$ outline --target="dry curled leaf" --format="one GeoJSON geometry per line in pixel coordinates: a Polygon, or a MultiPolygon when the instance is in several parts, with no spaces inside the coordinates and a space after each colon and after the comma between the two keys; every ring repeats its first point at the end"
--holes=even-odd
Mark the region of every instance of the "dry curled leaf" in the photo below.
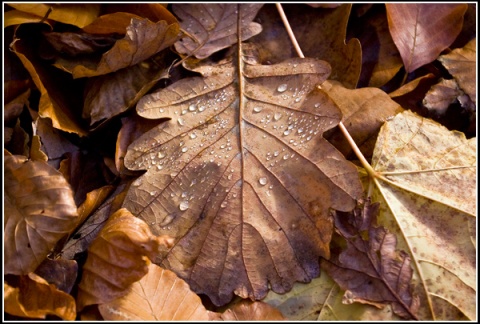
{"type": "Polygon", "coordinates": [[[99,235],[88,249],[88,257],[83,269],[83,275],[79,287],[79,292],[77,298],[77,305],[80,310],[88,305],[108,302],[123,295],[127,294],[129,286],[144,276],[148,271],[149,258],[153,258],[160,249],[166,249],[170,244],[170,240],[167,236],[157,237],[152,235],[146,223],[130,214],[128,210],[122,208],[111,215],[107,223],[102,229],[99,235]]]}
{"type": "Polygon", "coordinates": [[[148,266],[148,273],[138,281],[132,284],[131,288],[127,294],[121,297],[106,303],[99,304],[99,310],[103,318],[108,321],[117,321],[121,320],[136,321],[205,321],[209,319],[209,313],[202,304],[201,298],[191,291],[187,283],[176,276],[173,272],[161,268],[153,263],[148,266]]]}
{"type": "Polygon", "coordinates": [[[460,88],[469,96],[471,101],[476,105],[476,90],[477,86],[476,79],[476,38],[474,38],[462,48],[453,50],[451,53],[443,55],[438,58],[458,83],[460,88]]]}
{"type": "Polygon", "coordinates": [[[23,317],[39,319],[44,319],[49,315],[54,315],[64,320],[71,321],[75,320],[76,316],[76,307],[74,298],[70,295],[56,288],[55,285],[49,283],[34,273],[20,276],[15,286],[10,285],[4,281],[4,311],[10,314],[23,317]]]}
{"type": "Polygon", "coordinates": [[[406,71],[411,72],[422,66],[435,60],[444,49],[451,45],[462,29],[463,21],[463,16],[468,8],[467,4],[429,3],[387,3],[386,5],[388,22],[391,35],[401,55],[406,71]]]}
{"type": "Polygon", "coordinates": [[[238,36],[237,24],[241,21],[240,29],[241,41],[244,41],[261,32],[261,25],[252,21],[263,5],[259,3],[232,4],[228,3],[207,4],[201,3],[190,4],[173,4],[173,11],[181,20],[181,27],[195,38],[185,37],[175,43],[175,47],[178,52],[188,55],[193,55],[199,59],[203,59],[220,50],[231,46],[237,42],[238,36]]]}
{"type": "Polygon", "coordinates": [[[413,282],[415,286],[415,292],[420,298],[421,302],[419,310],[420,318],[441,320],[464,319],[476,320],[476,240],[474,227],[476,211],[476,138],[466,139],[463,133],[451,131],[431,120],[420,117],[409,111],[405,111],[383,126],[379,136],[372,160],[372,167],[387,180],[376,180],[377,188],[373,193],[373,199],[382,203],[380,222],[395,234],[402,249],[410,254],[414,271],[413,282]]]}
{"type": "Polygon", "coordinates": [[[74,78],[89,77],[107,74],[121,69],[126,67],[135,65],[145,60],[171,45],[178,39],[179,33],[179,25],[176,23],[169,24],[164,20],[154,23],[147,19],[139,19],[133,18],[127,28],[125,37],[115,42],[112,48],[103,54],[99,61],[94,57],[88,57],[84,59],[68,59],[61,58],[57,59],[54,65],[59,68],[72,74],[74,78]]]}
{"type": "Polygon", "coordinates": [[[394,312],[401,317],[408,319],[416,319],[419,302],[418,297],[413,296],[410,282],[412,278],[413,271],[410,265],[411,261],[409,255],[402,251],[396,251],[396,237],[385,228],[375,226],[379,204],[371,204],[368,200],[364,205],[356,208],[353,212],[347,213],[335,212],[335,225],[338,232],[346,241],[347,246],[338,256],[334,254],[330,260],[322,260],[322,266],[342,289],[346,290],[344,297],[344,303],[350,304],[354,302],[366,303],[381,308],[386,304],[391,304],[394,312]]]}
{"type": "Polygon", "coordinates": [[[443,115],[451,104],[460,96],[464,95],[464,92],[458,88],[458,86],[455,80],[449,80],[441,79],[437,84],[433,85],[431,89],[427,93],[424,98],[422,102],[425,107],[439,115],[443,115]]]}
{"type": "Polygon", "coordinates": [[[266,303],[258,301],[244,300],[239,301],[241,302],[236,303],[224,312],[222,313],[210,313],[210,320],[237,321],[281,321],[286,319],[279,310],[272,306],[266,303]]]}
{"type": "Polygon", "coordinates": [[[339,110],[324,92],[314,87],[326,79],[330,70],[328,64],[320,60],[296,58],[271,66],[256,64],[253,48],[242,45],[239,60],[229,59],[217,64],[205,63],[190,68],[204,76],[183,79],[168,87],[141,99],[137,106],[138,114],[148,118],[170,118],[170,120],[149,131],[131,145],[124,160],[127,167],[133,170],[149,169],[147,173],[134,181],[126,199],[126,207],[149,224],[155,234],[168,234],[177,239],[172,251],[157,255],[156,263],[175,272],[189,283],[195,292],[208,294],[216,305],[226,304],[233,294],[258,299],[265,296],[269,283],[274,291],[287,292],[295,281],[308,281],[319,274],[318,255],[328,256],[333,223],[328,212],[329,208],[348,210],[354,207],[354,198],[360,195],[362,190],[355,167],[321,136],[323,132],[335,126],[341,118],[339,110]]]}
{"type": "Polygon", "coordinates": [[[51,250],[60,239],[74,229],[77,224],[77,210],[70,186],[61,173],[42,161],[28,161],[25,157],[6,155],[4,159],[4,168],[5,193],[4,200],[5,208],[4,235],[4,251],[5,255],[4,270],[6,274],[27,274],[34,271],[39,264],[44,260],[51,250]]]}

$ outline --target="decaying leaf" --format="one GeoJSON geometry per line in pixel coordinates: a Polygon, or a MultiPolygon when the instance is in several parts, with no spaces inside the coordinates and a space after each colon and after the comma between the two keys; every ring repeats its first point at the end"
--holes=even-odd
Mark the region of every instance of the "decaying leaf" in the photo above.
{"type": "Polygon", "coordinates": [[[329,245],[333,225],[328,209],[350,210],[362,190],[355,167],[321,136],[323,132],[335,126],[342,118],[339,110],[324,92],[314,87],[325,80],[330,70],[328,64],[320,60],[295,58],[270,66],[256,64],[253,48],[243,44],[239,60],[228,59],[220,63],[203,63],[190,68],[204,76],[183,79],[168,87],[141,99],[137,105],[138,114],[148,118],[170,118],[170,120],[149,131],[131,145],[124,160],[127,167],[133,170],[148,169],[147,173],[134,181],[125,201],[126,207],[149,224],[155,234],[168,234],[176,239],[172,250],[158,255],[154,262],[184,278],[196,293],[206,293],[216,305],[222,305],[229,301],[234,293],[245,298],[259,299],[265,296],[269,283],[274,291],[286,292],[295,281],[307,282],[319,274],[318,255],[329,257],[329,245]]]}
{"type": "Polygon", "coordinates": [[[474,38],[462,48],[453,50],[450,54],[443,55],[438,58],[456,80],[462,90],[468,95],[476,106],[476,90],[477,86],[476,79],[476,38],[474,38]]]}
{"type": "Polygon", "coordinates": [[[422,118],[406,110],[384,125],[380,133],[372,160],[372,168],[386,178],[377,181],[377,187],[372,198],[383,205],[379,219],[392,233],[396,234],[400,248],[408,252],[412,259],[415,290],[421,301],[419,312],[421,318],[441,320],[449,320],[461,318],[476,320],[476,251],[475,234],[471,230],[476,220],[476,138],[466,139],[463,133],[448,130],[434,121],[422,118]]]}
{"type": "Polygon", "coordinates": [[[99,61],[94,57],[90,57],[78,59],[68,59],[61,58],[57,59],[54,65],[59,68],[72,74],[74,78],[89,77],[107,74],[129,66],[135,65],[149,58],[164,49],[172,45],[178,39],[179,33],[179,25],[176,23],[169,24],[164,20],[154,23],[147,19],[137,19],[133,18],[127,28],[125,37],[117,41],[111,49],[103,54],[99,61]]]}
{"type": "Polygon", "coordinates": [[[19,275],[31,273],[46,257],[50,251],[61,238],[75,228],[77,224],[77,210],[70,186],[61,173],[49,166],[45,161],[28,161],[24,156],[4,155],[4,175],[5,187],[4,206],[5,210],[4,231],[4,270],[6,274],[15,274],[19,275]]]}
{"type": "Polygon", "coordinates": [[[175,43],[176,50],[180,53],[188,55],[193,55],[199,59],[203,59],[220,50],[231,46],[237,42],[239,34],[238,28],[240,28],[241,41],[244,41],[261,32],[261,25],[252,21],[260,9],[264,5],[259,3],[232,4],[228,3],[207,4],[203,3],[193,3],[191,4],[174,4],[172,8],[174,13],[182,20],[181,27],[195,38],[185,37],[175,43]],[[237,26],[240,21],[240,27],[237,26]]]}
{"type": "Polygon", "coordinates": [[[411,72],[422,66],[435,60],[444,49],[451,45],[462,29],[463,21],[463,16],[468,8],[467,4],[430,3],[387,3],[386,5],[388,22],[391,35],[401,55],[406,71],[411,72]]]}
{"type": "Polygon", "coordinates": [[[444,114],[448,108],[456,99],[464,94],[464,92],[458,88],[457,82],[454,80],[449,80],[441,79],[437,84],[433,85],[431,89],[427,93],[425,97],[422,102],[424,106],[428,108],[431,111],[439,115],[444,114]]]}
{"type": "Polygon", "coordinates": [[[199,296],[192,292],[186,282],[176,276],[173,272],[161,268],[153,263],[148,266],[148,273],[138,281],[132,284],[128,294],[103,304],[99,305],[99,310],[104,319],[108,321],[117,321],[121,320],[138,321],[205,321],[209,319],[209,311],[205,309],[199,296]]]}
{"type": "MultiPolygon", "coordinates": [[[[371,87],[356,89],[348,89],[344,87],[338,82],[330,80],[324,83],[322,87],[339,107],[343,115],[343,123],[359,148],[366,157],[370,158],[372,154],[378,132],[385,121],[403,110],[401,106],[392,100],[386,93],[379,89],[371,87]]],[[[353,156],[353,149],[339,129],[326,133],[325,137],[339,150],[348,158],[353,156]]]]}
{"type": "Polygon", "coordinates": [[[23,317],[41,319],[45,319],[47,315],[54,315],[64,320],[74,321],[76,317],[76,307],[74,298],[70,295],[57,289],[54,284],[50,284],[34,273],[29,273],[31,274],[19,276],[17,286],[12,286],[4,281],[4,311],[10,314],[23,317]]]}
{"type": "Polygon", "coordinates": [[[35,271],[35,273],[44,279],[50,284],[53,284],[59,290],[69,294],[74,286],[78,275],[78,270],[79,268],[77,262],[74,260],[70,260],[64,259],[60,257],[55,257],[54,259],[46,258],[35,271]]]}
{"type": "Polygon", "coordinates": [[[128,210],[122,208],[111,215],[107,223],[102,229],[99,235],[88,249],[88,257],[83,269],[82,279],[79,285],[79,292],[77,298],[77,305],[80,311],[86,306],[92,304],[104,303],[127,294],[129,286],[144,276],[148,271],[148,258],[153,258],[160,248],[165,249],[170,245],[170,240],[167,236],[157,237],[152,235],[146,223],[130,214],[128,210]]]}
{"type": "Polygon", "coordinates": [[[338,256],[333,254],[331,260],[322,260],[322,266],[342,289],[346,290],[343,302],[347,304],[358,302],[373,305],[380,308],[385,304],[391,304],[394,312],[401,317],[409,319],[417,319],[416,315],[419,305],[419,300],[417,296],[413,296],[410,283],[413,271],[410,265],[410,257],[403,251],[396,252],[396,237],[385,228],[375,226],[379,204],[371,204],[368,200],[364,205],[356,208],[353,212],[347,213],[335,212],[335,226],[338,232],[346,241],[347,246],[338,256]]]}

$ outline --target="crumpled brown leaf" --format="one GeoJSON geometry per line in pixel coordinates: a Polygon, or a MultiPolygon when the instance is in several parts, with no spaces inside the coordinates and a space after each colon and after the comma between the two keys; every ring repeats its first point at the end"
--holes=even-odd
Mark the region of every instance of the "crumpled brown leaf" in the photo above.
{"type": "Polygon", "coordinates": [[[411,72],[422,66],[435,60],[444,49],[451,45],[462,29],[463,20],[463,16],[468,8],[467,4],[429,3],[387,3],[386,5],[388,22],[391,35],[401,55],[406,71],[411,72]]]}
{"type": "Polygon", "coordinates": [[[400,251],[396,252],[396,237],[385,228],[375,226],[379,204],[371,204],[368,200],[364,205],[357,208],[351,213],[335,212],[335,225],[338,232],[346,241],[347,245],[338,256],[333,254],[331,260],[322,260],[322,266],[342,289],[346,290],[344,297],[344,303],[350,303],[357,302],[371,304],[381,308],[384,303],[392,304],[394,313],[406,319],[416,319],[416,313],[420,303],[419,299],[412,294],[411,282],[413,271],[410,265],[411,260],[407,253],[400,251]]]}
{"type": "Polygon", "coordinates": [[[210,320],[237,321],[281,321],[286,319],[279,310],[268,304],[260,301],[242,300],[240,302],[236,303],[231,307],[222,313],[210,313],[210,320]]]}
{"type": "Polygon", "coordinates": [[[127,28],[125,37],[117,41],[111,49],[103,54],[99,61],[93,57],[88,57],[84,59],[68,59],[61,58],[57,59],[54,65],[59,68],[72,74],[74,78],[89,77],[107,74],[129,66],[135,65],[147,59],[153,55],[170,46],[179,38],[179,25],[176,23],[169,24],[163,20],[156,23],[146,19],[139,19],[133,18],[127,28]]]}
{"type": "Polygon", "coordinates": [[[431,111],[438,115],[443,115],[451,104],[459,97],[465,95],[463,91],[459,89],[456,81],[452,79],[450,80],[446,80],[442,78],[438,83],[432,86],[425,96],[422,102],[424,106],[428,108],[431,111]]]}
{"type": "Polygon", "coordinates": [[[260,24],[252,22],[256,15],[263,5],[259,3],[249,3],[241,4],[219,3],[210,4],[198,3],[190,4],[174,4],[172,8],[174,13],[182,20],[181,27],[195,38],[185,37],[175,43],[175,47],[178,52],[188,55],[193,55],[199,59],[203,59],[220,50],[229,47],[237,42],[238,35],[237,24],[241,20],[241,41],[244,41],[261,32],[262,28],[260,24]],[[201,48],[197,49],[201,44],[201,48]]]}
{"type": "Polygon", "coordinates": [[[4,163],[5,194],[4,198],[5,210],[4,235],[4,251],[5,255],[4,270],[6,274],[27,274],[34,271],[61,238],[75,228],[78,220],[76,207],[70,186],[61,173],[49,166],[45,161],[29,161],[23,156],[5,155],[4,163]]]}
{"type": "Polygon", "coordinates": [[[456,80],[460,87],[470,98],[476,107],[476,90],[477,86],[476,79],[476,38],[474,38],[462,48],[453,50],[451,53],[440,56],[438,59],[443,64],[456,80]]]}
{"type": "Polygon", "coordinates": [[[148,169],[147,173],[134,181],[125,201],[125,207],[150,224],[154,234],[169,234],[177,240],[174,249],[157,256],[156,263],[173,271],[188,282],[196,293],[206,293],[218,306],[232,299],[232,294],[258,299],[266,295],[268,282],[276,292],[288,291],[294,281],[307,281],[318,275],[318,255],[328,257],[332,225],[328,208],[348,210],[354,207],[354,199],[362,193],[356,168],[320,136],[323,132],[335,126],[340,119],[340,113],[329,97],[314,85],[325,80],[329,71],[328,64],[320,60],[294,58],[275,65],[260,65],[255,63],[253,49],[249,47],[242,55],[242,71],[234,65],[235,60],[227,60],[221,63],[203,63],[190,68],[205,75],[181,80],[168,87],[141,99],[136,110],[142,117],[171,119],[148,132],[131,145],[124,160],[127,167],[133,170],[148,169]]]}
{"type": "Polygon", "coordinates": [[[107,223],[102,229],[99,235],[88,249],[88,257],[83,269],[82,279],[79,285],[79,292],[77,298],[77,305],[79,310],[90,304],[104,303],[127,294],[129,286],[144,276],[148,271],[149,257],[153,258],[159,250],[170,246],[170,240],[167,236],[157,237],[152,235],[146,223],[135,217],[123,207],[111,215],[107,223]]]}
{"type": "Polygon", "coordinates": [[[47,315],[55,315],[64,320],[73,321],[76,317],[76,307],[74,298],[70,295],[56,288],[55,285],[49,283],[39,276],[33,273],[26,275],[19,276],[17,285],[13,286],[4,281],[4,311],[10,314],[23,317],[39,319],[45,319],[47,315]]]}

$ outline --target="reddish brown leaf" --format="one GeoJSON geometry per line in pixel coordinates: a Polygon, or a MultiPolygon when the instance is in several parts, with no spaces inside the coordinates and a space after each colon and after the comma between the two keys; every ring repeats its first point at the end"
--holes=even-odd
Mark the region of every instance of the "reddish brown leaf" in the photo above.
{"type": "Polygon", "coordinates": [[[438,115],[443,115],[451,104],[459,97],[465,94],[464,92],[458,88],[458,86],[455,80],[449,80],[441,79],[440,82],[432,86],[432,87],[427,93],[423,101],[423,105],[433,112],[438,115]]]}
{"type": "Polygon", "coordinates": [[[4,281],[4,311],[10,314],[23,317],[41,319],[45,319],[47,315],[55,315],[64,320],[74,321],[76,317],[76,312],[75,301],[71,295],[57,289],[54,285],[50,284],[34,273],[23,276],[19,276],[18,286],[13,287],[4,281]]]}
{"type": "Polygon", "coordinates": [[[227,3],[209,4],[198,3],[194,4],[173,4],[173,12],[182,20],[181,25],[194,39],[187,37],[183,38],[175,44],[176,50],[182,54],[193,55],[199,59],[203,59],[220,50],[229,47],[237,42],[238,35],[237,24],[241,20],[241,41],[244,41],[261,32],[261,25],[252,21],[263,4],[231,4],[227,3]],[[200,49],[196,50],[200,45],[200,49]]]}
{"type": "Polygon", "coordinates": [[[344,303],[360,302],[382,307],[382,304],[392,304],[393,310],[399,316],[409,319],[415,319],[419,304],[418,298],[412,295],[412,288],[410,282],[412,278],[413,271],[410,265],[410,258],[404,251],[396,252],[396,236],[383,227],[375,227],[379,204],[371,204],[368,200],[364,205],[357,208],[351,213],[335,212],[335,225],[338,232],[346,241],[347,246],[338,256],[334,254],[330,260],[322,260],[322,266],[340,287],[345,290],[344,303]]]}
{"type": "Polygon", "coordinates": [[[99,235],[88,249],[88,257],[83,269],[82,279],[79,285],[79,292],[77,298],[77,305],[80,310],[87,305],[107,302],[127,294],[129,286],[144,276],[148,271],[148,257],[153,258],[160,249],[166,250],[170,244],[170,240],[167,236],[157,237],[152,235],[146,223],[130,214],[126,209],[122,208],[109,217],[108,222],[102,229],[99,235]]]}
{"type": "Polygon", "coordinates": [[[271,66],[255,64],[253,48],[242,45],[241,66],[236,66],[237,59],[229,59],[219,64],[203,63],[189,68],[205,75],[181,80],[168,87],[141,99],[136,108],[142,117],[171,119],[148,132],[131,145],[124,160],[127,167],[133,170],[148,169],[147,173],[133,182],[124,206],[151,225],[154,234],[168,234],[176,238],[175,247],[167,253],[159,254],[155,261],[187,281],[195,292],[208,294],[215,304],[220,305],[229,301],[234,293],[244,298],[264,298],[269,284],[277,292],[287,292],[295,281],[307,281],[318,275],[318,255],[328,256],[332,226],[329,207],[348,210],[354,207],[353,198],[362,192],[355,168],[320,135],[340,121],[340,113],[329,97],[315,86],[327,77],[330,68],[324,61],[296,58],[271,66]]]}
{"type": "Polygon", "coordinates": [[[110,302],[99,305],[100,312],[105,320],[114,321],[124,320],[135,321],[205,321],[209,319],[209,313],[202,304],[201,298],[191,291],[187,283],[176,276],[173,272],[161,268],[154,264],[148,266],[148,273],[140,280],[132,284],[131,288],[127,294],[110,302]]]}
{"type": "Polygon", "coordinates": [[[5,273],[18,274],[27,274],[33,271],[45,258],[58,241],[78,224],[77,209],[73,198],[73,194],[69,185],[61,173],[51,167],[47,163],[39,161],[29,161],[23,156],[4,156],[5,160],[4,164],[5,194],[4,200],[5,206],[4,241],[5,261],[4,265],[5,273]]]}
{"type": "Polygon", "coordinates": [[[467,9],[467,4],[453,4],[439,3],[435,4],[423,3],[386,3],[388,23],[391,35],[401,55],[406,71],[411,72],[422,66],[435,60],[444,49],[451,45],[462,29],[463,17],[467,9]]]}
{"type": "Polygon", "coordinates": [[[90,24],[82,28],[83,31],[90,34],[95,35],[101,34],[102,35],[114,34],[115,33],[121,35],[125,34],[128,26],[129,26],[132,18],[138,19],[142,18],[132,13],[122,12],[117,12],[115,13],[107,14],[100,16],[96,19],[90,24]]]}
{"type": "Polygon", "coordinates": [[[272,306],[266,303],[257,301],[255,302],[248,300],[242,300],[231,307],[224,312],[220,314],[216,313],[210,313],[210,320],[237,321],[281,321],[286,319],[279,310],[272,306]]]}
{"type": "Polygon", "coordinates": [[[129,66],[135,65],[145,60],[164,49],[169,47],[178,39],[179,33],[179,26],[177,23],[169,24],[163,20],[155,23],[147,19],[137,19],[133,18],[127,28],[125,37],[117,41],[111,49],[102,55],[100,61],[93,57],[89,57],[84,59],[73,59],[67,60],[59,57],[54,65],[59,68],[72,74],[74,78],[89,77],[107,74],[129,66]]]}
{"type": "Polygon", "coordinates": [[[49,284],[53,284],[57,289],[62,291],[68,294],[70,293],[76,281],[78,273],[78,263],[74,260],[67,260],[62,258],[58,258],[52,259],[47,258],[42,263],[35,271],[35,273],[46,280],[49,284]]]}

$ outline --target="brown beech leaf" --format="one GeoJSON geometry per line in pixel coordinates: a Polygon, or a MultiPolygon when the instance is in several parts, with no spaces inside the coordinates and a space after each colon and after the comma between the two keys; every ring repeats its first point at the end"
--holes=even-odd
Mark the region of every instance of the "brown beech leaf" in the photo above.
{"type": "Polygon", "coordinates": [[[62,4],[56,4],[50,3],[46,4],[38,3],[8,3],[8,5],[18,10],[38,16],[38,23],[45,18],[64,23],[74,25],[81,28],[93,22],[97,17],[100,11],[100,4],[96,3],[72,4],[68,3],[62,4]]]}
{"type": "Polygon", "coordinates": [[[153,58],[142,62],[133,66],[128,67],[115,72],[89,79],[86,84],[84,94],[85,94],[83,112],[83,117],[90,120],[90,125],[93,125],[103,120],[107,120],[125,111],[134,105],[159,80],[168,77],[168,66],[166,66],[165,55],[160,54],[153,58]]]}
{"type": "Polygon", "coordinates": [[[107,74],[129,66],[135,65],[145,60],[164,49],[169,47],[178,39],[179,33],[179,25],[176,23],[169,24],[164,20],[155,23],[147,19],[139,19],[133,18],[127,28],[125,37],[117,41],[112,48],[103,54],[99,61],[93,57],[89,57],[82,59],[68,59],[61,58],[57,59],[54,65],[59,68],[72,74],[74,78],[89,77],[107,74]]]}
{"type": "MultiPolygon", "coordinates": [[[[344,87],[338,82],[331,80],[324,83],[322,87],[339,107],[343,114],[343,122],[348,131],[366,157],[371,157],[374,149],[376,138],[381,127],[385,121],[403,110],[401,106],[392,100],[386,93],[379,89],[371,87],[356,89],[348,89],[344,87]]],[[[340,130],[336,129],[324,135],[328,140],[348,158],[354,155],[352,148],[340,130]]]]}
{"type": "Polygon", "coordinates": [[[79,310],[90,304],[104,303],[126,294],[130,285],[144,276],[148,271],[148,258],[153,258],[160,248],[165,249],[170,245],[170,240],[167,236],[157,237],[152,235],[146,223],[135,217],[127,209],[121,208],[112,215],[88,250],[88,257],[83,269],[83,275],[79,287],[77,301],[79,310]]]}
{"type": "Polygon", "coordinates": [[[199,59],[203,59],[220,50],[229,47],[237,42],[238,36],[237,24],[241,19],[241,41],[244,41],[260,33],[262,29],[261,25],[252,21],[263,5],[259,3],[249,3],[241,4],[219,3],[212,4],[198,3],[190,4],[174,4],[172,8],[174,13],[182,20],[180,24],[182,28],[195,38],[185,37],[175,43],[176,50],[180,53],[188,55],[193,55],[199,59]],[[200,49],[196,50],[200,45],[200,49]]]}
{"type": "Polygon", "coordinates": [[[409,255],[402,251],[396,252],[396,236],[383,227],[375,227],[379,204],[371,204],[368,200],[364,205],[360,206],[350,213],[335,212],[335,226],[337,231],[346,241],[347,246],[338,256],[333,254],[331,260],[322,260],[322,266],[337,283],[345,290],[344,303],[360,302],[380,307],[384,304],[392,304],[393,311],[398,315],[407,319],[417,319],[416,315],[419,305],[418,297],[413,296],[411,283],[413,271],[410,265],[411,261],[409,255]]]}
{"type": "Polygon", "coordinates": [[[122,320],[137,321],[205,321],[209,319],[209,312],[205,309],[199,296],[192,292],[186,282],[176,276],[173,272],[161,268],[153,263],[148,266],[148,273],[138,281],[132,284],[128,294],[98,306],[101,314],[104,319],[108,321],[118,321],[122,320]]]}
{"type": "Polygon", "coordinates": [[[236,303],[231,307],[221,314],[217,313],[210,313],[210,320],[237,321],[281,321],[286,319],[279,310],[272,306],[266,303],[257,301],[254,302],[250,300],[241,300],[240,302],[236,303]]]}
{"type": "Polygon", "coordinates": [[[467,4],[427,3],[387,3],[386,5],[388,22],[391,35],[401,55],[406,71],[411,72],[422,66],[435,60],[444,49],[451,45],[461,31],[463,23],[463,16],[468,8],[467,4]]]}
{"type": "Polygon", "coordinates": [[[77,210],[70,186],[61,173],[51,167],[47,163],[39,161],[28,161],[24,156],[4,156],[4,168],[5,193],[4,200],[5,208],[4,235],[4,250],[5,256],[4,269],[6,274],[26,274],[33,271],[46,257],[59,239],[75,228],[77,224],[77,210]]]}
{"type": "Polygon", "coordinates": [[[476,79],[476,38],[474,38],[462,48],[453,50],[451,53],[440,56],[438,59],[447,69],[457,82],[462,90],[468,95],[476,106],[476,90],[477,86],[476,79]]]}
{"type": "Polygon", "coordinates": [[[54,285],[47,282],[43,278],[33,273],[29,273],[31,274],[19,276],[18,282],[14,287],[4,281],[4,311],[10,314],[23,317],[32,318],[45,319],[47,315],[54,315],[64,320],[74,321],[76,317],[76,307],[74,298],[70,295],[58,289],[54,285]]]}
{"type": "Polygon", "coordinates": [[[207,294],[217,306],[227,303],[234,293],[244,298],[261,299],[266,295],[269,283],[274,291],[287,292],[295,281],[308,281],[319,274],[318,255],[329,257],[329,244],[332,233],[332,221],[328,209],[352,210],[355,200],[362,192],[356,168],[322,137],[323,132],[333,127],[340,121],[341,113],[325,92],[315,86],[325,80],[330,70],[326,62],[310,58],[295,58],[270,66],[256,64],[254,47],[242,44],[238,60],[231,58],[218,63],[200,63],[189,68],[204,76],[183,79],[166,88],[142,98],[137,105],[137,111],[142,117],[171,119],[143,135],[130,146],[124,160],[126,166],[133,170],[148,169],[147,173],[134,181],[125,201],[126,207],[149,224],[155,234],[168,234],[176,239],[173,250],[158,255],[154,262],[173,271],[188,282],[195,292],[207,294]]]}

